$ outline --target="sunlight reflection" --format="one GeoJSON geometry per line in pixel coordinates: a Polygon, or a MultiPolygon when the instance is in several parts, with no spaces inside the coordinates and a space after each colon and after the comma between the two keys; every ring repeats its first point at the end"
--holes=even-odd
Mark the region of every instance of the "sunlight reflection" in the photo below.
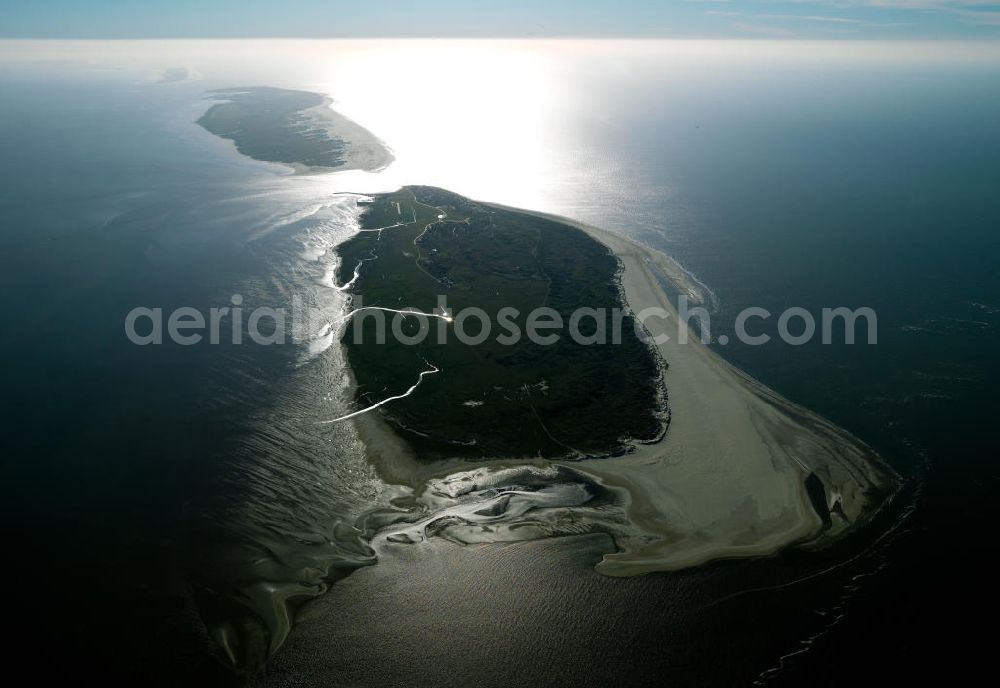
{"type": "MultiPolygon", "coordinates": [[[[394,151],[398,161],[379,177],[379,187],[407,184],[432,184],[461,190],[467,194],[483,198],[496,197],[498,188],[504,189],[503,199],[533,208],[543,206],[544,183],[557,124],[553,115],[559,95],[549,58],[539,52],[519,50],[516,45],[412,41],[327,56],[333,78],[310,86],[335,98],[337,109],[379,135],[394,151]]],[[[367,189],[373,181],[358,173],[358,184],[367,189]]],[[[338,185],[345,185],[345,175],[339,175],[338,185]]]]}

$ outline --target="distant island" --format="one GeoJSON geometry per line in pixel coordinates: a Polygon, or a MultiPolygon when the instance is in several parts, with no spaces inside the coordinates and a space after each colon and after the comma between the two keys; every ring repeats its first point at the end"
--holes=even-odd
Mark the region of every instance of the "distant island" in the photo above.
{"type": "Polygon", "coordinates": [[[311,173],[338,170],[355,170],[376,171],[388,166],[395,159],[387,147],[369,131],[331,109],[332,100],[316,93],[269,87],[254,87],[214,90],[209,95],[220,102],[210,108],[197,122],[211,133],[234,142],[239,152],[254,159],[289,165],[299,173],[311,173]]]}

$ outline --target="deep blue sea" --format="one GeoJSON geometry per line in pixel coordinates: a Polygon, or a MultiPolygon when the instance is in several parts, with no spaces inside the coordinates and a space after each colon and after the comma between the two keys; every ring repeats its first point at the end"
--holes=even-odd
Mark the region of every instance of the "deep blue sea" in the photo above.
{"type": "MultiPolygon", "coordinates": [[[[587,648],[601,648],[626,685],[698,680],[704,685],[746,685],[757,679],[792,685],[920,675],[922,662],[971,668],[990,646],[978,622],[995,618],[993,570],[999,477],[992,426],[1000,409],[994,388],[1000,365],[1000,61],[743,64],[737,57],[683,74],[647,55],[627,69],[566,77],[576,106],[562,109],[559,142],[544,162],[548,189],[533,205],[629,234],[673,256],[710,294],[713,335],[728,333],[742,308],[872,307],[878,315],[878,344],[713,345],[723,356],[795,401],[829,417],[877,448],[908,482],[894,513],[843,548],[820,555],[792,553],[761,562],[722,563],[677,576],[649,576],[621,587],[579,580],[584,563],[569,577],[601,602],[579,600],[572,615],[545,617],[566,651],[544,664],[564,662],[578,684],[587,648]],[[601,637],[600,625],[579,625],[591,608],[620,611],[615,638],[601,637]],[[691,624],[662,631],[670,614],[686,615],[691,624]],[[728,599],[734,600],[700,612],[705,595],[728,599]],[[669,598],[699,588],[697,605],[669,598]]],[[[343,303],[328,287],[332,247],[351,230],[354,210],[332,196],[340,181],[293,178],[276,166],[251,162],[196,125],[208,89],[278,78],[225,68],[177,83],[158,83],[152,68],[118,64],[120,54],[83,64],[34,60],[0,62],[0,267],[4,502],[13,625],[27,645],[112,677],[166,684],[230,679],[210,655],[213,644],[232,639],[237,664],[280,644],[298,606],[373,558],[351,525],[360,512],[393,496],[368,465],[352,431],[316,424],[343,407],[347,382],[339,352],[322,330],[308,332],[286,346],[133,346],[124,336],[124,316],[133,307],[219,306],[239,292],[249,304],[285,305],[294,293],[331,314],[343,303]]],[[[418,646],[416,620],[404,616],[396,628],[418,646]]],[[[484,197],[480,181],[453,190],[507,203],[515,196],[484,197]]],[[[397,638],[384,646],[405,655],[408,645],[397,638]]]]}

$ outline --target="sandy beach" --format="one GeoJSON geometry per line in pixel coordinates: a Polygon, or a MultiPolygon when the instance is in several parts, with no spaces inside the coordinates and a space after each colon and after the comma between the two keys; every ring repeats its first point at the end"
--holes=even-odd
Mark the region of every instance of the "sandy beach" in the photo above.
{"type": "Polygon", "coordinates": [[[868,521],[892,490],[896,479],[890,467],[865,443],[820,416],[784,398],[722,359],[691,332],[686,343],[679,342],[676,310],[654,274],[653,266],[669,277],[677,277],[677,266],[667,256],[613,233],[565,218],[535,213],[577,227],[610,248],[622,263],[621,283],[630,308],[635,312],[655,306],[671,314],[667,319],[651,318],[645,324],[652,335],[667,334],[671,339],[657,346],[668,367],[664,381],[669,397],[671,424],[664,439],[654,444],[637,446],[633,454],[609,460],[589,460],[573,465],[601,479],[605,484],[624,488],[629,495],[628,518],[640,531],[633,540],[616,538],[623,551],[606,555],[597,568],[602,573],[618,576],[684,568],[720,558],[768,555],[796,542],[834,538],[868,521]],[[822,481],[832,522],[827,529],[806,492],[805,481],[811,472],[822,481]]]}

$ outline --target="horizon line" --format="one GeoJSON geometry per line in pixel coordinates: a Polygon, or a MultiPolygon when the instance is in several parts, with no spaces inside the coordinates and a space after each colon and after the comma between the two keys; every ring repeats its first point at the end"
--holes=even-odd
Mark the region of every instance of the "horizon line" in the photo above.
{"type": "Polygon", "coordinates": [[[914,43],[941,42],[979,44],[1000,44],[1000,37],[977,37],[973,38],[956,36],[914,37],[838,37],[772,36],[751,35],[743,36],[708,35],[663,36],[597,35],[501,35],[462,36],[434,35],[339,35],[317,36],[281,35],[240,36],[77,36],[5,36],[0,33],[0,41],[94,41],[232,41],[277,40],[319,41],[338,40],[397,40],[401,41],[418,40],[478,41],[483,40],[527,40],[572,41],[576,40],[653,42],[676,41],[774,42],[849,43],[914,43]]]}

